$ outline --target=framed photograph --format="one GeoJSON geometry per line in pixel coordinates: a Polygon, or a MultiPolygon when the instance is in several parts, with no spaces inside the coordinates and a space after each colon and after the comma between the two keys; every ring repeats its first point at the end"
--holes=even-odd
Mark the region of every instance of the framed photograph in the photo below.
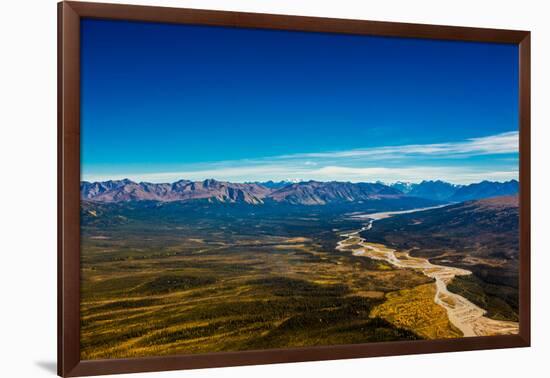
{"type": "Polygon", "coordinates": [[[530,346],[530,32],[521,31],[75,2],[59,2],[59,124],[58,373],[62,376],[75,376],[515,347],[530,346]]]}

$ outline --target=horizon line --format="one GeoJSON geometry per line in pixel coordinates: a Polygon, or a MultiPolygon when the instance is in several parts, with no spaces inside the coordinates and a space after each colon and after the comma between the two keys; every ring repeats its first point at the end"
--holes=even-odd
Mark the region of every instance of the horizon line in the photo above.
{"type": "Polygon", "coordinates": [[[519,182],[519,180],[514,178],[502,181],[485,179],[467,184],[462,184],[441,179],[435,179],[415,181],[403,181],[405,180],[387,181],[378,180],[372,181],[355,181],[327,180],[327,181],[311,179],[307,180],[288,180],[240,181],[220,180],[212,177],[200,180],[191,180],[182,178],[169,182],[160,182],[138,181],[125,177],[126,178],[114,179],[92,180],[85,180],[81,179],[79,183],[88,183],[92,184],[119,181],[128,181],[137,184],[151,184],[155,185],[172,184],[183,181],[190,182],[201,182],[212,181],[224,183],[243,184],[259,184],[261,185],[269,182],[276,183],[281,183],[296,184],[313,182],[326,183],[341,183],[358,184],[362,183],[367,184],[380,184],[388,186],[401,183],[406,184],[420,184],[426,182],[441,182],[457,186],[464,186],[486,182],[497,183],[519,182]]]}

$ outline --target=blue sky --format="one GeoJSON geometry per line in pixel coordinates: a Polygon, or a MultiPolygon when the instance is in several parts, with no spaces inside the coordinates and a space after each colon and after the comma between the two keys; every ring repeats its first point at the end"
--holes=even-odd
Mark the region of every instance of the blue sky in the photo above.
{"type": "Polygon", "coordinates": [[[81,103],[82,179],[94,181],[127,177],[136,181],[169,182],[183,178],[198,180],[209,178],[234,181],[292,180],[387,181],[420,181],[426,179],[440,179],[460,183],[518,178],[518,50],[514,45],[375,37],[97,20],[83,20],[81,27],[81,103]]]}

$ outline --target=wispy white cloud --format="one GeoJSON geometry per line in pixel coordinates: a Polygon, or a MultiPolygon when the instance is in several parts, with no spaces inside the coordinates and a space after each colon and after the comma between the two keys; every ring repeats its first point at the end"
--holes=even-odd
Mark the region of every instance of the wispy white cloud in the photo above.
{"type": "Polygon", "coordinates": [[[464,157],[469,156],[512,153],[518,152],[519,148],[519,132],[513,131],[485,137],[474,138],[470,138],[465,141],[433,144],[419,144],[381,147],[317,153],[308,153],[285,155],[276,158],[281,159],[324,158],[354,158],[358,157],[381,158],[385,159],[394,158],[401,158],[412,155],[421,156],[434,156],[438,157],[457,156],[464,157]]]}
{"type": "Polygon", "coordinates": [[[249,181],[288,180],[310,180],[359,182],[364,181],[415,181],[440,179],[457,183],[467,183],[485,180],[502,180],[517,179],[518,175],[517,158],[509,156],[518,152],[519,137],[516,131],[485,137],[468,139],[464,141],[434,144],[393,146],[317,153],[305,153],[264,158],[252,160],[239,160],[187,165],[175,170],[153,172],[131,173],[123,172],[107,174],[91,174],[84,171],[83,179],[93,181],[127,178],[137,181],[162,182],[172,182],[180,179],[201,180],[208,178],[240,182],[249,181]],[[481,165],[470,159],[484,155],[496,155],[481,165]],[[444,163],[445,159],[456,159],[452,164],[444,163]]]}

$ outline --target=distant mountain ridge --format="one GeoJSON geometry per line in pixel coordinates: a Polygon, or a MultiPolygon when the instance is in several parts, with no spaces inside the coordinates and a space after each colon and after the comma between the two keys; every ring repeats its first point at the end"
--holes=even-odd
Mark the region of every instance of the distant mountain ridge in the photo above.
{"type": "Polygon", "coordinates": [[[456,185],[440,181],[424,181],[418,184],[398,183],[387,185],[379,182],[373,183],[328,182],[312,181],[293,183],[289,182],[243,183],[234,183],[209,179],[201,181],[180,180],[173,183],[151,183],[143,182],[137,183],[128,179],[96,182],[81,181],[80,187],[82,200],[107,203],[137,201],[154,201],[165,202],[203,200],[218,203],[243,203],[255,205],[263,204],[267,201],[297,205],[321,205],[367,201],[383,199],[400,199],[412,197],[444,202],[460,202],[468,200],[516,194],[518,190],[518,181],[512,180],[504,183],[484,181],[476,184],[464,185],[456,185]]]}
{"type": "Polygon", "coordinates": [[[265,201],[285,202],[290,204],[305,205],[321,205],[338,202],[349,202],[387,198],[395,198],[405,196],[402,192],[382,184],[327,182],[310,181],[297,183],[287,183],[267,186],[257,183],[235,183],[219,181],[212,179],[201,181],[180,180],[173,183],[158,184],[142,182],[138,183],[126,179],[101,182],[81,182],[81,199],[96,202],[116,202],[139,201],[147,200],[164,202],[197,200],[202,199],[212,202],[233,203],[261,204],[265,201]]]}
{"type": "Polygon", "coordinates": [[[314,205],[323,205],[336,202],[352,202],[374,200],[384,198],[399,198],[405,195],[398,190],[379,183],[364,183],[334,182],[327,182],[309,181],[300,183],[290,184],[272,192],[269,197],[278,202],[287,202],[291,204],[314,205]]]}
{"type": "Polygon", "coordinates": [[[506,196],[518,194],[519,189],[519,184],[517,180],[513,180],[502,182],[482,181],[482,182],[465,185],[459,185],[453,184],[439,180],[434,181],[423,181],[419,183],[407,183],[399,182],[389,185],[392,187],[401,191],[405,194],[416,197],[440,201],[451,202],[460,202],[499,196],[506,196]]]}
{"type": "Polygon", "coordinates": [[[285,186],[295,183],[302,182],[300,181],[290,181],[284,180],[278,181],[268,180],[270,181],[258,182],[259,181],[254,182],[250,182],[248,183],[253,183],[261,185],[271,189],[279,189],[285,186]]]}

